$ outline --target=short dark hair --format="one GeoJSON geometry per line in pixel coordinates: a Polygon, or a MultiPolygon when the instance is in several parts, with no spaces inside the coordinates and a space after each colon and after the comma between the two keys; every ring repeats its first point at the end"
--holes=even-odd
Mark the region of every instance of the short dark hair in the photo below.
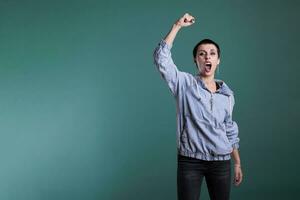
{"type": "Polygon", "coordinates": [[[216,49],[217,47],[218,58],[220,58],[221,53],[219,45],[217,43],[210,39],[204,39],[202,40],[196,44],[196,45],[193,50],[193,55],[195,59],[196,57],[197,51],[199,46],[203,44],[211,44],[215,45],[216,49]]]}

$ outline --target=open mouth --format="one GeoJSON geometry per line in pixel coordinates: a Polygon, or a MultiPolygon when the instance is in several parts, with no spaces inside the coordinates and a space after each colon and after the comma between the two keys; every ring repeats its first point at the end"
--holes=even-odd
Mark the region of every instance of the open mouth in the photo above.
{"type": "Polygon", "coordinates": [[[206,72],[210,72],[212,65],[211,63],[205,63],[205,70],[206,72]]]}

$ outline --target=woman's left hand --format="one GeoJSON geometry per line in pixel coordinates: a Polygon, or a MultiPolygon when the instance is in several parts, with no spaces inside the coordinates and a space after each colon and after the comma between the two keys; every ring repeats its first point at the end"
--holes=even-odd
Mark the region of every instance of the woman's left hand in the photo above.
{"type": "Polygon", "coordinates": [[[240,165],[235,165],[234,168],[234,182],[235,186],[239,186],[241,184],[243,177],[243,175],[242,170],[240,165]]]}

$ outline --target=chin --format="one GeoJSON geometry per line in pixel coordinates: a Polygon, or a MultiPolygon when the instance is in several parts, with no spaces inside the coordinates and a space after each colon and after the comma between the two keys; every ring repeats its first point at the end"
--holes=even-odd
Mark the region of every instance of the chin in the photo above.
{"type": "Polygon", "coordinates": [[[214,72],[207,72],[209,73],[205,72],[201,72],[201,74],[200,72],[201,76],[206,77],[213,76],[214,74],[214,72]]]}

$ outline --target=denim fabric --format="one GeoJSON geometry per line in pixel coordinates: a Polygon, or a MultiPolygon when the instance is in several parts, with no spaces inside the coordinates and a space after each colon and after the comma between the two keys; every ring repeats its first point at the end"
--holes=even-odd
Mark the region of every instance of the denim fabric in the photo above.
{"type": "Polygon", "coordinates": [[[171,56],[171,47],[162,40],[154,51],[154,62],[163,78],[166,82],[176,100],[177,112],[177,148],[179,154],[203,160],[229,160],[233,148],[239,148],[238,126],[236,122],[232,120],[232,112],[234,104],[234,96],[232,90],[221,80],[215,80],[219,87],[217,91],[213,93],[208,90],[198,74],[194,76],[185,72],[179,71],[171,56]]]}
{"type": "Polygon", "coordinates": [[[219,161],[206,161],[187,157],[179,155],[178,156],[177,181],[177,194],[178,200],[199,200],[203,179],[205,176],[206,184],[208,189],[209,195],[211,200],[230,200],[231,178],[231,160],[219,161]]]}

